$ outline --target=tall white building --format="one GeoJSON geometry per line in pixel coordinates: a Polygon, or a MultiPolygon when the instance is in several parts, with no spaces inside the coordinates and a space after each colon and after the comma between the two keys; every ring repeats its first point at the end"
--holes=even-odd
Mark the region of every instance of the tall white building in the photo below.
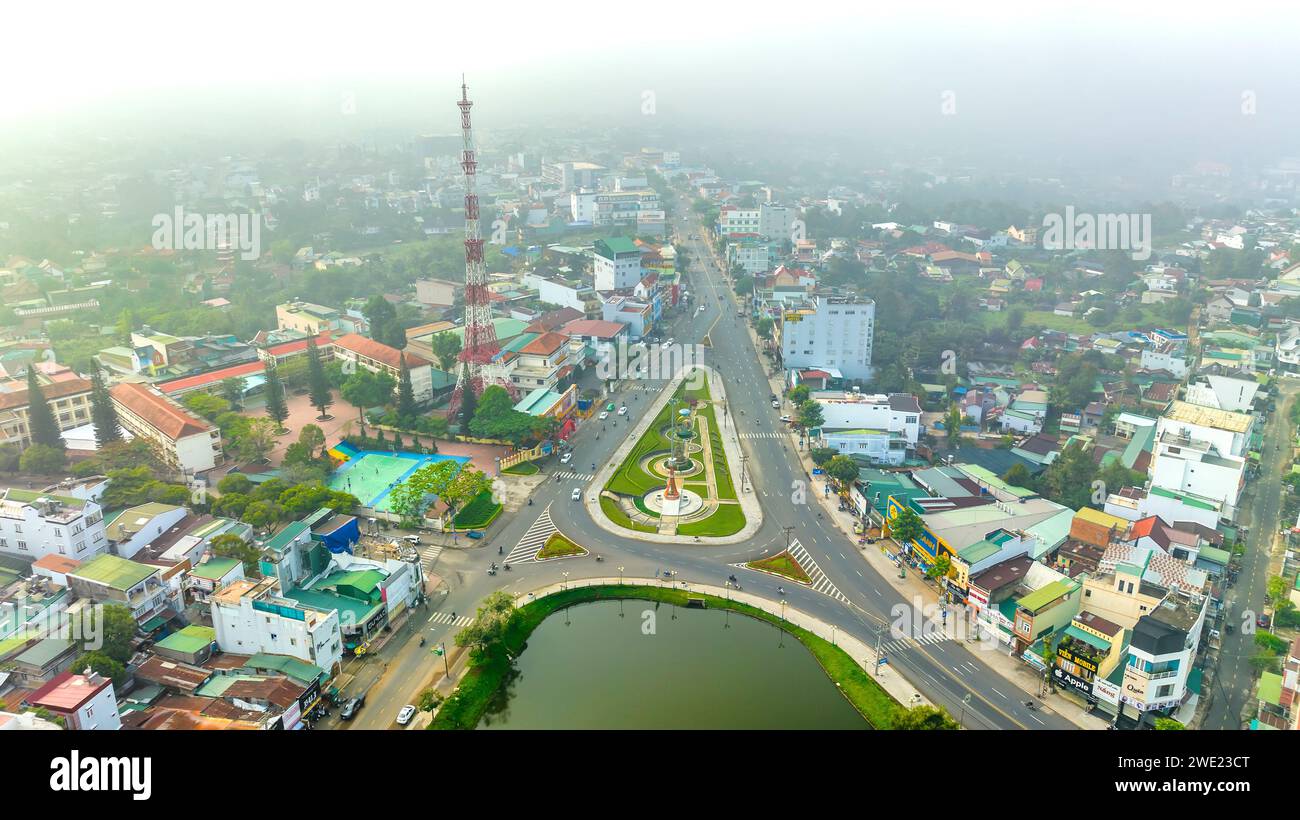
{"type": "Polygon", "coordinates": [[[908,394],[886,394],[834,393],[815,392],[811,396],[822,408],[823,421],[821,433],[823,445],[846,455],[863,455],[876,462],[894,465],[902,464],[910,450],[914,450],[919,440],[921,409],[915,396],[908,394]]]}
{"type": "Polygon", "coordinates": [[[0,490],[0,554],[8,554],[35,561],[47,555],[62,555],[80,561],[85,561],[108,550],[100,504],[94,501],[17,489],[0,490]]]}
{"type": "Polygon", "coordinates": [[[786,369],[811,368],[826,370],[834,377],[865,380],[872,378],[872,357],[875,303],[871,300],[859,301],[847,298],[818,296],[810,305],[789,308],[783,313],[780,325],[780,343],[783,365],[786,369]]]}
{"type": "Polygon", "coordinates": [[[598,239],[594,244],[594,284],[597,291],[623,290],[635,287],[640,281],[643,275],[641,267],[642,250],[632,240],[622,237],[614,237],[606,239],[598,239]]]}
{"type": "Polygon", "coordinates": [[[342,657],[343,643],[338,610],[322,611],[278,595],[279,583],[274,577],[258,581],[243,579],[233,582],[212,595],[210,600],[212,617],[218,646],[225,652],[239,654],[263,653],[289,655],[310,662],[331,673],[342,657]]]}
{"type": "Polygon", "coordinates": [[[1223,517],[1233,519],[1241,488],[1244,483],[1246,457],[1255,416],[1200,406],[1175,400],[1166,414],[1157,421],[1151,468],[1152,487],[1204,497],[1224,504],[1223,517]]]}
{"type": "Polygon", "coordinates": [[[747,209],[724,205],[719,214],[719,232],[722,237],[727,238],[744,235],[755,235],[777,241],[791,241],[795,217],[793,210],[783,205],[764,203],[757,208],[747,209]]]}

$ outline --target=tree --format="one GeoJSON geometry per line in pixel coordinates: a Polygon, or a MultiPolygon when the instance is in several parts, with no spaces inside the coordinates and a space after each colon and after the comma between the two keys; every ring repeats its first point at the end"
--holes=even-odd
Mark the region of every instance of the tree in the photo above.
{"type": "Polygon", "coordinates": [[[1154,721],[1153,726],[1155,730],[1170,731],[1185,730],[1186,726],[1176,719],[1163,717],[1157,717],[1154,721]]]}
{"type": "Polygon", "coordinates": [[[89,670],[112,680],[114,686],[119,689],[125,686],[127,679],[126,667],[124,663],[113,658],[101,651],[89,651],[80,655],[73,663],[69,671],[79,674],[89,670]]]}
{"type": "Polygon", "coordinates": [[[399,322],[396,308],[381,295],[375,295],[368,300],[363,308],[363,313],[369,325],[371,339],[399,350],[404,348],[407,340],[405,330],[399,322]]]}
{"type": "Polygon", "coordinates": [[[417,409],[414,397],[409,368],[406,362],[404,354],[399,354],[399,373],[396,408],[399,418],[408,423],[416,417],[417,409]]]}
{"type": "Polygon", "coordinates": [[[944,431],[948,449],[955,449],[961,437],[961,426],[963,419],[963,415],[957,403],[953,402],[950,404],[944,420],[945,431],[944,431]]]}
{"type": "Polygon", "coordinates": [[[473,392],[468,373],[468,365],[463,365],[461,383],[465,386],[462,394],[458,419],[458,430],[463,431],[468,430],[477,410],[478,404],[478,398],[473,392]]]}
{"type": "Polygon", "coordinates": [[[23,472],[42,475],[51,475],[61,472],[66,464],[66,452],[62,449],[43,444],[33,444],[23,451],[20,460],[20,468],[23,472]]]}
{"type": "Polygon", "coordinates": [[[514,409],[514,403],[505,389],[498,385],[490,385],[479,398],[475,414],[469,425],[470,432],[477,437],[507,440],[517,445],[538,437],[539,432],[543,437],[554,428],[554,419],[541,419],[514,409]]]}
{"type": "Polygon", "coordinates": [[[20,469],[21,455],[21,451],[16,445],[10,444],[0,444],[0,472],[11,473],[18,471],[20,469]]]}
{"type": "Polygon", "coordinates": [[[27,373],[28,409],[28,425],[31,439],[33,444],[43,445],[63,452],[66,447],[53,412],[44,396],[43,390],[36,377],[36,367],[29,365],[27,373]]]}
{"type": "Polygon", "coordinates": [[[237,559],[243,563],[246,571],[252,574],[259,574],[260,550],[253,544],[236,535],[227,533],[214,537],[210,542],[209,547],[213,554],[220,557],[237,559]]]}
{"type": "Polygon", "coordinates": [[[827,474],[836,481],[842,494],[846,494],[859,474],[859,468],[857,462],[849,456],[843,455],[835,455],[827,464],[825,469],[827,474]]]}
{"type": "Polygon", "coordinates": [[[298,442],[306,447],[310,454],[315,457],[324,446],[326,442],[325,436],[322,430],[319,426],[312,424],[305,424],[299,432],[298,442]]]}
{"type": "Polygon", "coordinates": [[[1096,466],[1091,456],[1080,443],[1076,442],[1066,447],[1059,457],[1043,471],[1036,483],[1038,491],[1050,500],[1077,510],[1092,503],[1093,481],[1096,475],[1096,466]]]}
{"type": "Polygon", "coordinates": [[[333,401],[330,382],[321,359],[319,351],[314,340],[309,341],[307,351],[309,392],[310,403],[318,410],[318,420],[328,420],[330,417],[327,412],[333,401]]]}
{"type": "Polygon", "coordinates": [[[490,658],[498,657],[503,651],[505,637],[518,616],[513,597],[504,590],[499,590],[488,595],[478,608],[474,621],[455,635],[457,645],[471,648],[471,659],[477,662],[490,658]]]}
{"type": "Polygon", "coordinates": [[[390,402],[394,386],[394,380],[386,373],[374,373],[364,368],[358,368],[343,384],[341,391],[342,396],[357,409],[364,430],[364,412],[366,408],[386,405],[390,402]]]}
{"type": "Polygon", "coordinates": [[[310,377],[310,363],[305,357],[292,357],[276,364],[277,375],[287,390],[299,390],[308,385],[310,377]]]}
{"type": "Polygon", "coordinates": [[[766,340],[771,339],[773,332],[774,324],[771,318],[765,316],[759,319],[755,326],[756,333],[762,339],[766,340]]]}
{"type": "Polygon", "coordinates": [[[80,634],[84,636],[94,636],[100,640],[99,652],[113,660],[125,664],[132,656],[132,642],[137,630],[136,619],[128,607],[118,604],[107,604],[102,607],[87,607],[81,610],[80,634]]]}
{"type": "Polygon", "coordinates": [[[247,463],[259,463],[265,460],[274,448],[276,435],[280,432],[272,418],[259,418],[252,420],[245,431],[237,437],[234,443],[237,456],[240,461],[247,463]]]}
{"type": "Polygon", "coordinates": [[[210,421],[214,420],[219,416],[231,410],[231,405],[226,399],[204,392],[196,392],[186,395],[181,399],[181,403],[188,409],[210,421]]]}
{"type": "Polygon", "coordinates": [[[809,449],[809,454],[815,466],[819,467],[823,467],[832,459],[837,455],[839,451],[833,448],[823,448],[819,447],[809,449]]]}
{"type": "Polygon", "coordinates": [[[238,408],[242,407],[243,403],[246,380],[242,377],[232,377],[221,380],[220,387],[221,396],[233,407],[238,408]]]}
{"type": "Polygon", "coordinates": [[[289,415],[285,397],[284,387],[274,367],[266,366],[264,370],[265,376],[265,388],[266,414],[275,424],[275,432],[283,431],[283,426],[289,415]]]}
{"type": "Polygon", "coordinates": [[[451,373],[462,348],[461,339],[451,332],[440,332],[431,337],[430,344],[433,355],[437,362],[440,370],[446,373],[451,373]]]}
{"type": "Polygon", "coordinates": [[[940,554],[939,556],[926,572],[926,576],[932,580],[939,580],[947,577],[951,569],[951,560],[947,554],[940,554]]]}
{"type": "Polygon", "coordinates": [[[801,384],[791,389],[788,393],[788,397],[791,403],[797,407],[810,398],[811,392],[807,386],[801,384]]]}
{"type": "Polygon", "coordinates": [[[891,728],[897,730],[957,730],[961,728],[943,706],[932,706],[923,704],[907,709],[900,709],[891,728]]]}
{"type": "Polygon", "coordinates": [[[798,407],[797,423],[801,429],[807,430],[820,427],[825,422],[821,405],[817,402],[810,399],[801,403],[798,407]]]}
{"type": "Polygon", "coordinates": [[[909,507],[904,507],[893,519],[889,520],[888,525],[891,537],[898,543],[903,546],[919,539],[925,530],[925,526],[919,515],[909,507]]]}
{"type": "Polygon", "coordinates": [[[91,375],[92,392],[91,397],[91,417],[95,432],[95,439],[98,447],[121,441],[123,437],[115,407],[101,373],[98,368],[93,368],[91,375]]]}
{"type": "Polygon", "coordinates": [[[1027,467],[1022,463],[1015,463],[1001,476],[1001,480],[1011,485],[1026,488],[1032,488],[1033,478],[1027,467]]]}

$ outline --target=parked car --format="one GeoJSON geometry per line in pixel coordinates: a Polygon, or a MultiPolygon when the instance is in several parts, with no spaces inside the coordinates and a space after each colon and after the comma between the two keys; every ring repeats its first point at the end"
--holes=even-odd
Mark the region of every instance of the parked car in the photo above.
{"type": "Polygon", "coordinates": [[[780,417],[780,421],[784,423],[790,423],[793,421],[793,417],[788,415],[784,415],[780,417]]]}
{"type": "Polygon", "coordinates": [[[566,452],[560,459],[560,463],[566,465],[572,460],[573,452],[566,452]]]}
{"type": "Polygon", "coordinates": [[[474,540],[481,540],[484,536],[483,531],[471,530],[466,533],[467,537],[474,540]]]}
{"type": "Polygon", "coordinates": [[[780,405],[780,404],[779,400],[773,399],[771,403],[772,408],[777,409],[779,409],[780,405]]]}
{"type": "Polygon", "coordinates": [[[341,720],[351,720],[365,703],[365,695],[363,694],[353,698],[345,704],[340,713],[341,720]]]}
{"type": "Polygon", "coordinates": [[[1266,629],[1270,627],[1271,621],[1270,617],[1266,614],[1259,614],[1256,621],[1258,627],[1266,629]]]}
{"type": "Polygon", "coordinates": [[[399,712],[397,719],[397,724],[403,726],[407,725],[415,715],[416,711],[416,707],[412,705],[405,705],[399,712]]]}
{"type": "Polygon", "coordinates": [[[581,498],[581,488],[575,487],[571,493],[571,500],[576,501],[581,498]]]}

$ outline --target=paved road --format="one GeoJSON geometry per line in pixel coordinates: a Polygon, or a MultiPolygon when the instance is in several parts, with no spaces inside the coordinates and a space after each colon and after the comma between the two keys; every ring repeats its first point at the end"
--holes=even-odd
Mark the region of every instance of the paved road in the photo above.
{"type": "MultiPolygon", "coordinates": [[[[794,482],[808,482],[788,437],[779,434],[781,412],[770,405],[767,371],[755,349],[716,261],[701,240],[687,240],[697,301],[706,310],[683,312],[658,333],[682,343],[698,342],[709,332],[712,345],[704,361],[722,373],[730,404],[723,425],[740,423],[747,470],[764,511],[764,524],[748,543],[726,546],[656,544],[614,537],[593,523],[582,504],[569,500],[574,486],[589,492],[590,479],[569,477],[543,483],[534,494],[534,504],[494,525],[485,545],[441,551],[435,571],[448,580],[449,593],[429,606],[445,617],[419,626],[429,645],[415,652],[415,637],[396,640],[379,655],[390,664],[391,691],[378,703],[371,699],[353,726],[377,729],[390,726],[400,706],[410,701],[439,660],[428,654],[428,646],[444,640],[450,645],[457,627],[446,623],[449,613],[470,614],[476,602],[497,588],[518,592],[561,580],[619,573],[646,578],[671,569],[674,581],[722,583],[735,572],[745,590],[778,598],[776,578],[728,566],[785,549],[787,527],[818,569],[819,589],[784,584],[790,604],[874,646],[880,624],[892,621],[891,608],[909,603],[859,554],[857,546],[822,515],[816,500],[795,501],[794,482]],[[553,524],[593,553],[591,557],[514,565],[511,571],[487,576],[487,563],[512,552],[548,506],[553,524]]],[[[984,663],[981,654],[954,640],[921,643],[907,639],[890,652],[889,663],[932,701],[943,705],[972,729],[1075,728],[1072,723],[1048,710],[1025,708],[1023,692],[984,663]]],[[[611,400],[630,407],[627,419],[587,422],[570,439],[576,456],[567,468],[552,462],[543,467],[547,473],[594,473],[590,466],[604,464],[665,383],[628,382],[611,400]]],[[[704,235],[697,217],[685,201],[677,208],[681,235],[704,235]]]]}
{"type": "Polygon", "coordinates": [[[1248,661],[1256,652],[1252,630],[1242,627],[1264,609],[1271,547],[1279,527],[1282,490],[1282,471],[1290,452],[1289,446],[1292,427],[1288,413],[1292,401],[1300,386],[1289,380],[1279,385],[1278,410],[1271,415],[1263,437],[1259,478],[1254,483],[1250,492],[1252,496],[1240,519],[1250,527],[1238,580],[1225,596],[1228,613],[1224,622],[1234,624],[1233,634],[1221,629],[1217,675],[1209,695],[1210,703],[1203,726],[1209,729],[1238,729],[1243,727],[1243,714],[1257,704],[1255,689],[1256,676],[1248,661]]]}

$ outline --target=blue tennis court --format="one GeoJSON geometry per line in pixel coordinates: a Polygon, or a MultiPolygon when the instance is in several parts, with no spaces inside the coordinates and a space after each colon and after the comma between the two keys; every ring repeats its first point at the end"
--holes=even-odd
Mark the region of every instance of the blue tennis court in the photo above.
{"type": "Polygon", "coordinates": [[[392,489],[417,470],[427,465],[447,461],[454,461],[461,465],[471,460],[467,457],[364,450],[357,450],[344,442],[331,449],[347,456],[348,460],[335,470],[329,481],[329,487],[334,490],[349,493],[357,497],[361,504],[372,509],[388,511],[388,496],[392,489]]]}

